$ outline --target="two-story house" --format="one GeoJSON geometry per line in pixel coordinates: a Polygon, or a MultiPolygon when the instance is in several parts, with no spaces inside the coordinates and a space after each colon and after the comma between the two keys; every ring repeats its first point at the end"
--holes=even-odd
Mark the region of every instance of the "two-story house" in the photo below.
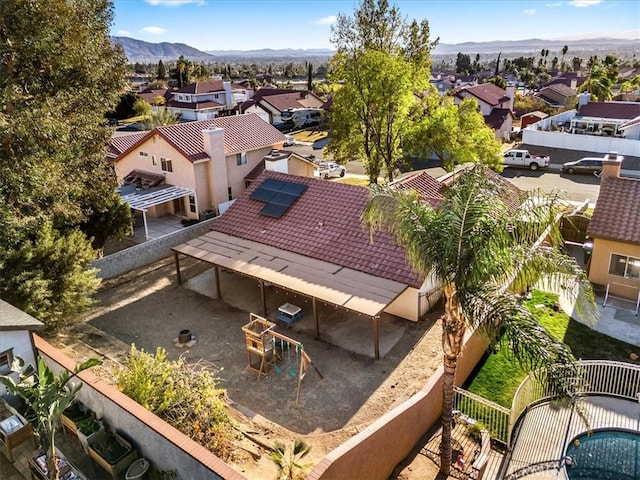
{"type": "Polygon", "coordinates": [[[215,81],[196,82],[185,86],[173,92],[172,98],[166,103],[166,107],[175,114],[179,114],[183,120],[193,121],[204,120],[214,118],[222,112],[232,110],[236,105],[249,99],[253,95],[253,91],[242,86],[226,81],[219,80],[215,81]]]}
{"type": "Polygon", "coordinates": [[[454,96],[454,102],[459,106],[465,98],[472,98],[477,101],[480,110],[485,119],[485,123],[494,130],[496,138],[500,140],[509,140],[513,123],[513,105],[515,94],[515,86],[508,86],[506,91],[492,83],[484,83],[458,89],[454,96]]]}
{"type": "Polygon", "coordinates": [[[116,172],[124,199],[132,208],[152,217],[158,217],[169,214],[191,219],[199,219],[205,211],[219,212],[221,206],[234,199],[245,190],[245,177],[275,148],[281,148],[286,139],[283,134],[254,114],[246,114],[158,127],[137,138],[136,142],[126,143],[123,148],[121,138],[115,138],[111,141],[123,149],[114,159],[116,172]]]}
{"type": "Polygon", "coordinates": [[[270,123],[274,124],[282,122],[281,113],[287,109],[302,108],[321,108],[325,102],[319,97],[308,91],[298,91],[274,89],[265,88],[257,90],[251,99],[239,105],[239,109],[241,113],[254,113],[270,123]]]}

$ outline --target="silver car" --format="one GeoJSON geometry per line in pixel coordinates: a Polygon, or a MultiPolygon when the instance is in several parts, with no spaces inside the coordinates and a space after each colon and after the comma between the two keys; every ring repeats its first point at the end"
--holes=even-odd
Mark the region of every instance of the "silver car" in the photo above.
{"type": "Polygon", "coordinates": [[[598,174],[602,171],[603,165],[603,158],[598,158],[586,157],[579,160],[571,162],[567,162],[563,164],[562,171],[563,172],[571,174],[576,173],[591,173],[598,174]]]}

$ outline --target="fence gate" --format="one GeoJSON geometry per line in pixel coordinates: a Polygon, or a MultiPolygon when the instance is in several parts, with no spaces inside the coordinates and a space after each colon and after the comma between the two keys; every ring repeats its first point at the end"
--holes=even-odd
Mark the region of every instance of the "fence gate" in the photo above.
{"type": "Polygon", "coordinates": [[[579,214],[574,215],[568,215],[563,217],[561,221],[561,232],[565,242],[573,242],[582,244],[585,242],[586,234],[590,219],[590,217],[579,214]]]}

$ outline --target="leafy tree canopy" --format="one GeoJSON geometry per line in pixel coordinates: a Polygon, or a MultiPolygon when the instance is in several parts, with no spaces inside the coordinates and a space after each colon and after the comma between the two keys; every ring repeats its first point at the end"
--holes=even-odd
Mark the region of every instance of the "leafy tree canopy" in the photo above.
{"type": "MultiPolygon", "coordinates": [[[[115,192],[116,178],[112,167],[104,159],[111,132],[106,126],[105,113],[113,109],[124,86],[125,60],[121,47],[111,45],[108,29],[113,15],[109,0],[53,0],[46,2],[28,2],[20,0],[3,0],[0,18],[0,136],[2,160],[0,166],[0,251],[11,258],[0,263],[0,295],[8,299],[9,286],[17,275],[37,278],[42,274],[66,275],[75,272],[79,276],[50,278],[48,282],[32,282],[33,289],[24,287],[17,293],[11,293],[16,304],[55,324],[75,309],[72,304],[85,305],[84,296],[93,289],[93,282],[78,272],[86,265],[87,253],[83,247],[90,244],[81,231],[99,217],[113,211],[128,224],[130,220],[123,212],[128,210],[115,192]],[[55,268],[55,252],[66,250],[71,256],[63,262],[65,266],[46,272],[47,265],[55,268]],[[29,247],[43,258],[39,266],[30,261],[29,247]],[[52,239],[68,241],[70,245],[51,247],[48,243],[52,239]]],[[[101,230],[101,238],[123,231],[123,225],[107,222],[112,231],[101,230]]]]}

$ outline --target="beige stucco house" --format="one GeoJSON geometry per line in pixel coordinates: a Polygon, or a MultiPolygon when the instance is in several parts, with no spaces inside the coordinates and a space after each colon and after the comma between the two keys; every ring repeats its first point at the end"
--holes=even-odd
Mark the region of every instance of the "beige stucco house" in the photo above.
{"type": "Polygon", "coordinates": [[[204,212],[219,212],[220,206],[238,197],[246,188],[245,177],[274,149],[281,148],[286,139],[284,135],[254,114],[246,114],[167,126],[157,127],[131,143],[113,159],[123,198],[133,208],[153,217],[171,214],[190,219],[200,219],[204,212]]]}
{"type": "Polygon", "coordinates": [[[454,103],[459,106],[465,98],[474,98],[478,104],[480,110],[485,119],[485,123],[492,128],[497,139],[503,141],[508,141],[512,129],[513,119],[513,104],[515,96],[515,86],[508,86],[505,90],[491,83],[484,83],[465,87],[456,90],[454,97],[454,103]]]}
{"type": "Polygon", "coordinates": [[[608,288],[609,294],[628,299],[634,303],[638,301],[640,293],[640,179],[620,177],[622,158],[616,155],[608,155],[604,161],[600,191],[593,215],[586,233],[593,239],[593,249],[590,262],[589,277],[591,282],[608,288]]]}

